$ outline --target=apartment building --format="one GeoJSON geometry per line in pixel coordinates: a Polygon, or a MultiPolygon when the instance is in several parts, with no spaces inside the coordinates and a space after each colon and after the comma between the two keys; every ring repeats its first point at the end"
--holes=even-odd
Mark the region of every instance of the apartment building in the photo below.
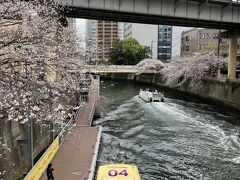
{"type": "Polygon", "coordinates": [[[122,29],[120,24],[116,22],[109,21],[95,20],[86,20],[86,32],[85,30],[86,38],[86,48],[89,49],[94,47],[94,52],[91,52],[92,54],[95,53],[94,58],[95,60],[99,59],[98,60],[102,59],[107,60],[109,57],[109,51],[113,44],[114,40],[122,38],[121,33],[122,29]]]}
{"type": "Polygon", "coordinates": [[[98,20],[97,23],[96,35],[97,53],[97,59],[102,59],[107,60],[109,57],[109,51],[113,44],[114,40],[118,39],[118,23],[116,22],[108,21],[104,21],[98,20]]]}
{"type": "Polygon", "coordinates": [[[172,56],[172,26],[164,25],[159,25],[158,28],[158,45],[157,58],[163,62],[169,62],[171,60],[172,56]]]}
{"type": "Polygon", "coordinates": [[[67,18],[68,23],[68,27],[72,28],[76,33],[76,18],[67,18]]]}
{"type": "Polygon", "coordinates": [[[118,39],[123,40],[124,38],[124,23],[120,22],[118,22],[118,39]]]}
{"type": "MultiPolygon", "coordinates": [[[[202,52],[213,49],[217,49],[218,48],[219,34],[219,30],[215,29],[199,29],[195,28],[190,30],[182,32],[181,39],[181,56],[188,56],[192,55],[196,52],[202,52]]],[[[224,52],[222,53],[227,54],[228,52],[228,43],[227,39],[220,39],[220,49],[224,52]]],[[[240,41],[238,38],[238,51],[239,49],[240,41]]]]}

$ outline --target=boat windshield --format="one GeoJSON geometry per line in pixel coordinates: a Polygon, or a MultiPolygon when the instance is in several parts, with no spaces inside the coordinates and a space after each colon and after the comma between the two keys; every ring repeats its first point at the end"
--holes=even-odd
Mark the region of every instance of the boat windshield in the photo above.
{"type": "Polygon", "coordinates": [[[154,92],[160,93],[160,91],[156,89],[150,88],[144,88],[146,89],[142,88],[139,90],[143,91],[154,92]]]}

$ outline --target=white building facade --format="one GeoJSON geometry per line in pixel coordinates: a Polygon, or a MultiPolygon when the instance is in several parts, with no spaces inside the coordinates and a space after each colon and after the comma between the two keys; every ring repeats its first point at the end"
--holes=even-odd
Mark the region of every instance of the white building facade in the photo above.
{"type": "Polygon", "coordinates": [[[118,39],[123,40],[124,38],[124,23],[120,22],[118,22],[118,39]]]}
{"type": "Polygon", "coordinates": [[[89,43],[97,45],[96,44],[96,38],[97,30],[96,32],[97,26],[97,21],[95,20],[86,20],[85,25],[85,35],[86,45],[90,44],[89,43]]]}
{"type": "Polygon", "coordinates": [[[181,48],[181,35],[183,31],[186,31],[192,28],[188,27],[173,26],[172,31],[172,57],[180,56],[181,48]]]}

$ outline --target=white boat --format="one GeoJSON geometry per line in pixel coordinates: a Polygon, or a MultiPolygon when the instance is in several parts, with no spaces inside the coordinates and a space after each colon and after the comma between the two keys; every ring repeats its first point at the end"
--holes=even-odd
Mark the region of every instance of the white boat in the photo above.
{"type": "Polygon", "coordinates": [[[140,89],[139,96],[139,97],[148,102],[164,102],[164,97],[163,93],[159,92],[158,90],[152,89],[140,89]]]}

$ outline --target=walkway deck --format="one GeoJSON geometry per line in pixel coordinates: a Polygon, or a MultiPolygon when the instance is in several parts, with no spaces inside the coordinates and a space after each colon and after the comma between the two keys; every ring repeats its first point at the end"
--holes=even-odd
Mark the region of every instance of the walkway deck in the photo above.
{"type": "MultiPolygon", "coordinates": [[[[71,131],[66,138],[54,158],[52,162],[54,170],[54,178],[57,180],[83,180],[88,179],[89,175],[94,171],[96,160],[96,154],[98,150],[99,143],[101,134],[101,127],[91,127],[91,123],[95,108],[94,109],[95,102],[98,98],[98,93],[99,83],[95,78],[92,82],[91,93],[89,101],[85,104],[78,120],[75,127],[73,127],[71,131]]],[[[41,180],[47,180],[46,171],[41,178],[41,180]]]]}

